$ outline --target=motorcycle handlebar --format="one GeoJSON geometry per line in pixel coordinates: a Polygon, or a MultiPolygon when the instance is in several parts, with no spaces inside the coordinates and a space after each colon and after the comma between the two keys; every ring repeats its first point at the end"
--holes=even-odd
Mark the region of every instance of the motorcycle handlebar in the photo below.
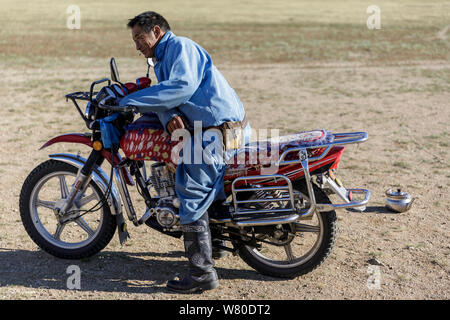
{"type": "Polygon", "coordinates": [[[98,106],[99,108],[115,112],[137,112],[137,108],[134,106],[124,106],[126,107],[118,106],[112,106],[106,105],[100,102],[99,101],[98,106]]]}

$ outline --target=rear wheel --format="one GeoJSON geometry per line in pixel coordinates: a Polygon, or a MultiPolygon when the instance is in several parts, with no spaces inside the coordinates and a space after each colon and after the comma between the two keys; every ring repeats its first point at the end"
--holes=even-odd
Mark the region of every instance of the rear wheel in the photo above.
{"type": "MultiPolygon", "coordinates": [[[[250,245],[246,244],[242,241],[235,241],[234,245],[237,247],[240,257],[250,266],[262,274],[274,277],[287,278],[293,278],[310,272],[322,264],[330,254],[336,240],[337,230],[337,220],[335,211],[323,212],[316,211],[310,220],[299,220],[290,224],[260,228],[262,227],[247,228],[240,232],[245,234],[246,239],[253,237],[257,245],[250,245]]],[[[304,181],[296,182],[295,189],[298,197],[305,199],[302,205],[309,206],[307,189],[304,181]]],[[[327,195],[318,187],[314,184],[314,192],[317,203],[331,203],[327,195]]]]}
{"type": "Polygon", "coordinates": [[[92,180],[81,198],[75,201],[70,211],[76,215],[68,221],[64,221],[64,216],[59,216],[58,209],[64,202],[77,175],[78,169],[70,164],[54,160],[48,160],[37,167],[32,171],[23,184],[20,196],[20,213],[22,222],[27,232],[34,242],[43,250],[58,258],[69,259],[80,259],[89,257],[101,251],[110,241],[115,233],[116,223],[107,204],[103,205],[100,210],[80,215],[103,199],[103,192],[92,180]]]}

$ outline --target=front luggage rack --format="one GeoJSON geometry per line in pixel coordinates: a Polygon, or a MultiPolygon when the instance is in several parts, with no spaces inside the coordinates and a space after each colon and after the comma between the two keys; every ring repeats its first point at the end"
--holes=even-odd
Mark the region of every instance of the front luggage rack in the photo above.
{"type": "Polygon", "coordinates": [[[98,84],[105,82],[108,82],[108,87],[111,83],[111,79],[106,78],[92,82],[89,92],[81,92],[83,91],[75,92],[65,95],[66,99],[71,99],[75,104],[75,100],[82,100],[91,101],[92,103],[92,98],[95,93],[95,95],[99,92],[94,92],[94,87],[98,84]]]}
{"type": "MultiPolygon", "coordinates": [[[[75,92],[65,95],[67,101],[69,99],[74,100],[83,100],[90,101],[91,99],[91,93],[89,92],[83,92],[79,91],[81,92],[75,92]]],[[[97,94],[97,92],[93,92],[93,94],[97,94]]]]}
{"type": "Polygon", "coordinates": [[[108,83],[109,86],[111,84],[111,80],[107,78],[106,78],[99,80],[92,83],[90,87],[90,91],[89,92],[85,92],[81,91],[70,93],[66,95],[65,94],[66,101],[71,100],[84,121],[87,123],[90,121],[86,118],[76,100],[80,100],[92,102],[92,98],[95,93],[95,95],[99,92],[94,92],[94,87],[98,84],[105,82],[109,82],[108,83]]]}

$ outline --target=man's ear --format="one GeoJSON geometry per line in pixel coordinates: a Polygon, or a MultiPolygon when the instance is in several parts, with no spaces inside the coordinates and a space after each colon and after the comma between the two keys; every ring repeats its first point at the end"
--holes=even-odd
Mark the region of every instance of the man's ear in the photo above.
{"type": "Polygon", "coordinates": [[[154,28],[153,29],[153,33],[154,31],[155,38],[159,38],[161,36],[162,32],[161,28],[157,25],[156,24],[154,28]]]}

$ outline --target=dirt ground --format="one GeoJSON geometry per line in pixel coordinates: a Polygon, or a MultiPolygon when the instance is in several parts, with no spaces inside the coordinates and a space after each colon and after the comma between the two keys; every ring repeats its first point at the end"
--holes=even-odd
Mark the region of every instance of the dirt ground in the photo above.
{"type": "MultiPolygon", "coordinates": [[[[42,251],[30,240],[21,223],[18,205],[22,183],[33,168],[46,159],[49,153],[66,152],[87,154],[88,148],[71,145],[56,145],[41,151],[37,150],[46,141],[57,134],[86,131],[76,109],[62,97],[70,91],[87,90],[91,81],[108,75],[107,60],[89,64],[72,61],[69,68],[46,66],[31,68],[1,65],[0,92],[0,141],[2,153],[0,160],[0,299],[147,299],[151,300],[192,299],[287,299],[450,299],[450,273],[449,257],[450,115],[450,63],[446,61],[427,61],[389,65],[366,65],[361,63],[228,65],[218,66],[242,99],[253,128],[279,129],[284,133],[323,128],[336,132],[367,131],[370,140],[358,146],[347,146],[337,174],[347,187],[358,187],[370,189],[372,197],[365,213],[338,211],[338,238],[332,253],[321,267],[308,274],[293,280],[281,280],[260,275],[238,258],[231,255],[215,262],[221,282],[219,288],[198,296],[176,295],[165,290],[166,282],[176,273],[182,274],[186,266],[182,241],[161,234],[144,226],[138,227],[129,224],[131,240],[121,247],[115,234],[111,243],[98,255],[82,261],[72,261],[57,259],[42,251]],[[400,187],[416,198],[411,210],[401,214],[390,213],[384,208],[385,189],[400,187]],[[77,265],[81,271],[81,289],[70,291],[67,287],[69,265],[77,265]],[[379,270],[380,287],[371,287],[372,270],[379,270]]],[[[132,80],[144,72],[145,65],[123,59],[118,61],[122,79],[132,80]]]]}

